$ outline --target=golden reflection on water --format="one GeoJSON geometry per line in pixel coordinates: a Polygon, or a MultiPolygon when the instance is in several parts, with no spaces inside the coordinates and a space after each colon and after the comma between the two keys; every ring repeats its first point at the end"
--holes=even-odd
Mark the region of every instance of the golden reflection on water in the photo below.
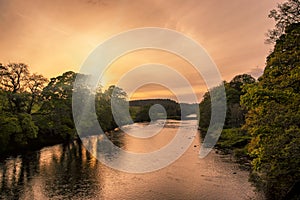
{"type": "Polygon", "coordinates": [[[153,136],[149,138],[137,138],[126,134],[124,135],[124,139],[126,142],[122,148],[124,150],[136,153],[147,153],[155,151],[165,146],[174,138],[178,128],[175,128],[171,130],[162,129],[160,132],[153,136]]]}
{"type": "MultiPolygon", "coordinates": [[[[167,167],[152,173],[142,174],[134,174],[124,173],[110,168],[100,163],[92,154],[97,156],[97,145],[102,136],[96,136],[84,141],[85,145],[89,145],[91,153],[86,150],[80,143],[75,141],[64,145],[57,145],[23,155],[8,158],[4,161],[0,162],[0,199],[39,199],[78,199],[82,200],[89,199],[203,199],[257,199],[248,180],[248,173],[243,171],[239,170],[235,164],[224,162],[218,155],[213,152],[204,159],[199,159],[198,156],[200,141],[199,135],[197,135],[192,145],[183,156],[174,163],[167,167]]],[[[130,136],[119,134],[120,138],[119,144],[122,148],[136,152],[148,152],[156,150],[170,142],[177,130],[178,124],[169,123],[160,133],[146,140],[141,139],[137,140],[130,136]]]]}
{"type": "Polygon", "coordinates": [[[55,146],[43,148],[40,152],[40,156],[39,163],[40,167],[46,167],[51,165],[53,159],[54,160],[58,160],[59,158],[62,154],[62,146],[60,145],[55,145],[55,146]]]}

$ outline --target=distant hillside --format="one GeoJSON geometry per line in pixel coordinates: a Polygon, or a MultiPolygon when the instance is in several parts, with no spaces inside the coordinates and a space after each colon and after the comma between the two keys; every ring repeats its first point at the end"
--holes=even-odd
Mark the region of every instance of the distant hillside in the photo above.
{"type": "Polygon", "coordinates": [[[129,101],[129,105],[132,106],[144,106],[158,104],[163,105],[161,106],[167,105],[171,105],[175,106],[179,105],[176,101],[169,99],[146,99],[144,100],[135,100],[129,101]]]}
{"type": "MultiPolygon", "coordinates": [[[[157,104],[162,105],[165,109],[167,113],[167,118],[170,119],[181,119],[181,106],[185,112],[182,113],[183,117],[187,116],[191,114],[195,114],[196,113],[196,109],[198,106],[198,104],[192,104],[182,103],[180,104],[173,100],[169,99],[146,99],[144,100],[137,100],[129,101],[130,111],[131,115],[135,122],[147,121],[151,121],[148,113],[151,106],[157,104]]],[[[162,118],[164,118],[162,113],[157,114],[157,119],[162,118]]]]}

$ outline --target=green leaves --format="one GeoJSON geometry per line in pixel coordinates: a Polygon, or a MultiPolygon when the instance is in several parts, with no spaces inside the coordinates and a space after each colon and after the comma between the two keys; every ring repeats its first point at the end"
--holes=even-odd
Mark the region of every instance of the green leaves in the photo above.
{"type": "MultiPolygon", "coordinates": [[[[251,85],[255,83],[255,79],[251,76],[247,74],[236,75],[229,83],[224,82],[226,95],[227,105],[227,110],[225,122],[225,128],[234,128],[241,127],[242,123],[243,125],[246,111],[240,104],[240,97],[244,92],[243,88],[247,87],[251,87],[251,85]]],[[[207,129],[209,125],[211,116],[211,95],[209,94],[214,94],[215,101],[217,102],[221,99],[220,96],[220,87],[218,86],[209,90],[209,92],[206,92],[199,106],[200,110],[200,116],[199,125],[201,129],[207,129]]]]}
{"type": "Polygon", "coordinates": [[[6,152],[10,150],[12,150],[16,148],[21,148],[28,144],[31,140],[37,137],[37,133],[38,129],[36,125],[34,124],[30,115],[25,113],[19,114],[13,114],[5,112],[1,112],[0,115],[0,152],[6,152]]]}
{"type": "Polygon", "coordinates": [[[263,74],[260,78],[258,83],[246,86],[243,91],[247,92],[241,97],[241,102],[249,111],[246,118],[246,122],[243,128],[248,131],[252,138],[248,150],[253,159],[252,164],[253,169],[252,173],[256,174],[255,183],[259,185],[265,192],[268,199],[284,199],[291,186],[300,179],[300,109],[300,81],[299,77],[300,71],[300,62],[299,64],[300,52],[299,46],[300,40],[300,24],[298,23],[286,28],[286,32],[276,43],[274,51],[267,57],[267,65],[263,74]]]}
{"type": "Polygon", "coordinates": [[[19,123],[18,117],[9,113],[0,112],[0,152],[3,152],[8,150],[9,143],[11,142],[10,139],[12,135],[16,134],[20,134],[22,131],[21,127],[19,123]]]}

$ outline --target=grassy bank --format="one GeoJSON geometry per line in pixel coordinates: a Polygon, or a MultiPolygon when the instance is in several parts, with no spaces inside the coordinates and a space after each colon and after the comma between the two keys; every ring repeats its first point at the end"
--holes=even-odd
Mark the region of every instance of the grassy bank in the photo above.
{"type": "MultiPolygon", "coordinates": [[[[225,154],[229,154],[233,156],[234,160],[240,164],[242,168],[249,169],[250,169],[250,158],[248,154],[247,148],[251,138],[250,137],[247,133],[240,128],[232,128],[228,129],[223,129],[223,130],[215,146],[215,149],[217,149],[217,153],[225,154]]],[[[205,130],[201,129],[201,135],[204,139],[207,130],[205,130]]]]}

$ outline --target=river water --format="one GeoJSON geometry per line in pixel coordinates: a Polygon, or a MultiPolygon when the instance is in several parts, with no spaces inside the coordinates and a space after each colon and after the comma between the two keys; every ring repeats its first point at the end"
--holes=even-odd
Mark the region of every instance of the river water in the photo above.
{"type": "MultiPolygon", "coordinates": [[[[122,199],[126,200],[141,199],[182,199],[186,200],[191,199],[217,200],[262,199],[261,195],[254,192],[254,189],[248,181],[248,172],[243,170],[239,169],[238,165],[230,161],[228,156],[222,156],[213,151],[206,157],[201,160],[198,156],[201,140],[198,133],[188,150],[177,160],[170,165],[160,170],[154,172],[142,174],[132,174],[118,171],[110,168],[101,163],[95,158],[78,142],[74,142],[64,145],[57,145],[26,154],[8,158],[0,163],[0,199],[43,199],[110,199],[114,200],[122,199]]],[[[121,132],[117,133],[118,137],[115,141],[124,149],[139,152],[143,152],[152,151],[167,144],[174,135],[179,126],[179,122],[168,120],[165,127],[160,133],[154,136],[149,140],[138,140],[121,132]]],[[[145,126],[145,124],[135,124],[132,126],[145,126]]],[[[91,137],[84,140],[95,140],[95,137],[91,137]]]]}

